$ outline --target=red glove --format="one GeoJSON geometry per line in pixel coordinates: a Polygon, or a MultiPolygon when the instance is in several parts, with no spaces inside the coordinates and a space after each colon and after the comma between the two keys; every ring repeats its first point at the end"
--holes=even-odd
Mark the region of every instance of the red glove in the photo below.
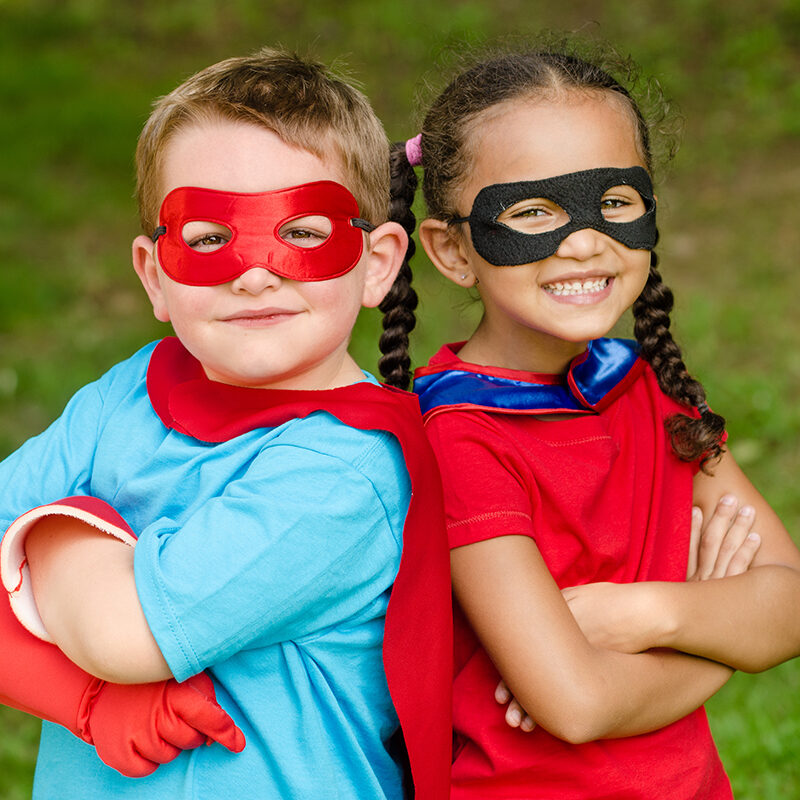
{"type": "Polygon", "coordinates": [[[245,746],[244,736],[224,710],[217,704],[211,679],[205,674],[197,675],[181,684],[171,680],[151,684],[123,685],[107,683],[90,675],[75,665],[55,646],[39,640],[23,628],[11,610],[7,595],[3,592],[0,601],[0,640],[4,644],[0,660],[0,702],[63,726],[80,738],[96,747],[98,755],[107,765],[132,778],[151,774],[159,764],[173,760],[182,750],[194,748],[204,743],[218,742],[233,752],[240,752],[245,746]]]}
{"type": "Polygon", "coordinates": [[[151,774],[159,764],[173,760],[181,751],[216,741],[235,753],[245,747],[244,736],[224,710],[217,704],[211,679],[202,673],[181,684],[173,680],[137,685],[111,684],[94,677],[79,668],[51,643],[39,616],[31,590],[23,544],[30,528],[42,517],[55,514],[76,518],[133,546],[137,538],[123,518],[110,505],[92,497],[72,497],[31,510],[17,519],[7,530],[0,548],[0,569],[7,594],[3,591],[0,601],[0,637],[5,649],[0,661],[0,702],[63,726],[88,743],[94,745],[102,761],[130,778],[151,774]]]}

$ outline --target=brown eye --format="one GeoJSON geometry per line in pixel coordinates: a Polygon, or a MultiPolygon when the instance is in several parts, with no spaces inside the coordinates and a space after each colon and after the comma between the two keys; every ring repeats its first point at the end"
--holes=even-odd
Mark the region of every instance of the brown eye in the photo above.
{"type": "Polygon", "coordinates": [[[328,218],[321,215],[310,215],[286,222],[279,230],[278,235],[287,242],[299,247],[312,249],[319,246],[327,240],[332,231],[332,223],[328,218]]]}
{"type": "Polygon", "coordinates": [[[198,252],[212,252],[219,249],[229,242],[232,237],[232,233],[227,227],[214,223],[203,221],[193,221],[185,224],[182,230],[182,237],[187,246],[198,252]]]}
{"type": "Polygon", "coordinates": [[[623,222],[632,221],[642,216],[646,210],[644,200],[633,187],[623,185],[610,188],[604,195],[600,204],[601,212],[604,218],[612,222],[623,222]]]}
{"type": "Polygon", "coordinates": [[[498,217],[498,221],[519,232],[533,234],[546,232],[557,229],[569,221],[569,216],[560,206],[545,198],[531,198],[519,202],[504,210],[498,217]]]}

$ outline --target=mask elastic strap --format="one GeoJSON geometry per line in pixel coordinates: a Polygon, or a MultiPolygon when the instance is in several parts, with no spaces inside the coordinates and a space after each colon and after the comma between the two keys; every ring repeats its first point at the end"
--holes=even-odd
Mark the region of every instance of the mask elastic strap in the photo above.
{"type": "Polygon", "coordinates": [[[369,233],[375,230],[376,226],[365,220],[361,218],[351,218],[350,221],[351,226],[358,228],[365,231],[369,233]]]}
{"type": "Polygon", "coordinates": [[[166,234],[166,226],[162,225],[157,227],[151,237],[150,237],[153,242],[156,243],[159,237],[166,234]]]}

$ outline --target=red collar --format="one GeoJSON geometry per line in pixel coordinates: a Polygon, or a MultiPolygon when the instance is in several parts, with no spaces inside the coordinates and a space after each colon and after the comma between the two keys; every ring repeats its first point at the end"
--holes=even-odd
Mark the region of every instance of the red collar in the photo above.
{"type": "Polygon", "coordinates": [[[161,341],[153,351],[147,373],[147,389],[153,408],[165,426],[205,442],[222,442],[259,427],[272,427],[319,410],[328,411],[346,425],[365,430],[384,430],[393,434],[401,445],[411,481],[412,495],[404,529],[402,556],[386,615],[383,655],[387,681],[407,748],[417,800],[438,800],[449,796],[451,751],[452,617],[448,547],[445,530],[440,478],[434,455],[425,435],[417,396],[400,390],[365,382],[323,391],[266,390],[232,386],[208,380],[199,362],[172,336],[161,341]]]}
{"type": "Polygon", "coordinates": [[[200,363],[184,347],[176,337],[168,337],[159,342],[152,354],[147,373],[147,390],[153,409],[165,426],[204,442],[223,442],[259,427],[274,427],[295,418],[303,417],[317,410],[326,410],[352,427],[384,429],[379,411],[395,417],[399,411],[413,418],[419,407],[416,396],[391,387],[373,384],[365,381],[328,390],[320,391],[260,389],[229,385],[208,379],[200,363]]]}

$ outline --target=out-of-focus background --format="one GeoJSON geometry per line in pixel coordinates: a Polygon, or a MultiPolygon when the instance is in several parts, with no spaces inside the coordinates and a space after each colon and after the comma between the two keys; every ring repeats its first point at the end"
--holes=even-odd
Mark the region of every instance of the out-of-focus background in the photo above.
{"type": "MultiPolygon", "coordinates": [[[[800,531],[800,402],[800,270],[800,143],[800,3],[796,0],[659,0],[549,3],[538,0],[316,0],[312,3],[249,0],[0,0],[0,455],[5,455],[48,424],[76,389],[167,329],[155,322],[130,264],[129,242],[138,232],[133,192],[132,159],[136,138],[152,101],[198,69],[220,59],[279,43],[325,61],[344,61],[373,102],[392,139],[405,139],[417,131],[416,97],[424,83],[441,86],[450,54],[500,35],[526,36],[547,28],[608,40],[657,79],[685,117],[683,144],[668,173],[658,184],[661,270],[678,297],[673,326],[691,369],[705,382],[712,405],[728,418],[732,451],[793,532],[800,531]]],[[[800,798],[800,665],[792,661],[761,676],[737,675],[708,705],[713,730],[739,799],[800,798]]],[[[415,268],[421,303],[412,354],[416,365],[423,364],[442,341],[466,337],[476,320],[476,306],[439,280],[420,249],[415,268]]],[[[0,708],[0,800],[30,797],[39,723],[22,714],[0,708]]],[[[380,316],[371,312],[360,322],[352,349],[362,365],[375,371],[380,316]]]]}

